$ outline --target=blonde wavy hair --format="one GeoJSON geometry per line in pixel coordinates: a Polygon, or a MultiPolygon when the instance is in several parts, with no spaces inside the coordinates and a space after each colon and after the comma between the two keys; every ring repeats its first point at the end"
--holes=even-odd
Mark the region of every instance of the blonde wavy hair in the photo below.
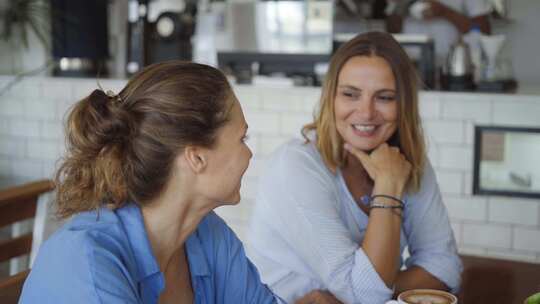
{"type": "Polygon", "coordinates": [[[412,166],[411,176],[408,185],[408,190],[415,192],[419,190],[425,161],[425,145],[418,108],[418,88],[419,78],[408,56],[396,40],[389,34],[381,32],[368,32],[357,36],[340,47],[331,58],[329,69],[324,82],[318,109],[314,117],[314,121],[302,127],[302,133],[306,141],[310,141],[308,134],[314,129],[316,133],[316,145],[326,165],[333,171],[347,164],[343,147],[344,142],[336,127],[334,104],[340,71],[350,58],[358,56],[377,56],[386,60],[393,72],[396,83],[398,110],[398,125],[396,133],[390,138],[389,143],[397,146],[412,166]]]}

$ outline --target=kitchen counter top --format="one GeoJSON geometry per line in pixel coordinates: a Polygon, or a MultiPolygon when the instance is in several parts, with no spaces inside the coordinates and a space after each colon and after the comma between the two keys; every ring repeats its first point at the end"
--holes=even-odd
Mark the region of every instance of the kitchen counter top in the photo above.
{"type": "MultiPolygon", "coordinates": [[[[539,103],[540,101],[540,83],[538,84],[519,84],[516,92],[510,93],[484,92],[465,92],[453,91],[431,90],[420,90],[421,93],[445,95],[462,95],[470,96],[487,95],[492,97],[497,96],[504,98],[520,96],[528,96],[539,97],[539,103]]],[[[320,87],[295,87],[291,78],[260,76],[254,76],[251,86],[270,87],[294,88],[303,89],[320,90],[320,87]]],[[[230,76],[228,78],[231,83],[235,83],[234,77],[230,76]]]]}
{"type": "MultiPolygon", "coordinates": [[[[449,91],[427,90],[421,90],[420,93],[424,94],[444,96],[448,95],[457,96],[466,96],[468,97],[485,95],[492,97],[500,96],[503,99],[525,96],[534,100],[538,99],[540,103],[540,84],[519,84],[517,91],[514,93],[499,93],[477,92],[459,92],[449,91]]],[[[249,85],[236,85],[233,77],[228,76],[229,81],[235,86],[242,87],[254,86],[263,88],[267,87],[271,88],[280,87],[280,88],[297,89],[300,91],[320,91],[321,87],[312,87],[294,86],[293,79],[283,77],[253,76],[253,82],[249,85]]],[[[75,84],[83,85],[84,89],[89,86],[96,87],[96,79],[90,78],[49,77],[45,76],[34,76],[32,77],[26,77],[20,82],[14,85],[14,87],[20,86],[27,87],[32,85],[36,85],[40,86],[39,90],[48,84],[64,84],[67,82],[72,82],[75,84]]],[[[121,88],[127,81],[127,79],[104,79],[98,81],[106,87],[109,86],[116,90],[121,88]]],[[[16,77],[9,75],[0,75],[0,91],[10,82],[16,77]]]]}
{"type": "Polygon", "coordinates": [[[533,95],[540,96],[540,84],[520,84],[516,93],[516,94],[523,95],[533,95]]]}

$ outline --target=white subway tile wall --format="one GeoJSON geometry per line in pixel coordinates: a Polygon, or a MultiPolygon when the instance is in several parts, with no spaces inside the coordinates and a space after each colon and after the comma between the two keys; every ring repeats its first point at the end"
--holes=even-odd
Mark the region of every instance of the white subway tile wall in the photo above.
{"type": "Polygon", "coordinates": [[[26,154],[26,150],[27,140],[23,138],[11,136],[0,135],[0,154],[8,157],[14,155],[19,155],[21,156],[26,154]]]}
{"type": "MultiPolygon", "coordinates": [[[[420,111],[423,121],[429,157],[434,167],[451,220],[452,227],[461,253],[496,257],[515,260],[540,262],[540,200],[487,196],[475,196],[471,194],[474,135],[474,125],[520,125],[540,127],[540,96],[530,96],[420,92],[420,111]]],[[[0,178],[32,179],[52,176],[59,158],[64,150],[63,120],[67,111],[75,102],[91,93],[98,86],[96,79],[40,78],[29,77],[17,84],[0,97],[0,178]]],[[[295,88],[276,85],[256,86],[234,86],[235,92],[243,107],[249,126],[249,144],[254,155],[242,183],[242,200],[238,206],[221,207],[217,210],[244,241],[255,198],[258,179],[264,168],[268,157],[276,148],[293,137],[300,137],[300,126],[310,122],[320,96],[320,88],[295,88]]],[[[126,80],[100,80],[100,85],[105,89],[118,93],[125,84],[126,80]]],[[[5,85],[12,77],[0,76],[0,84],[5,85]]]]}
{"type": "Polygon", "coordinates": [[[473,245],[488,248],[499,248],[510,249],[512,241],[512,227],[509,225],[497,225],[489,223],[473,223],[465,222],[463,225],[463,243],[466,245],[473,245]]]}
{"type": "Polygon", "coordinates": [[[532,228],[528,228],[516,227],[514,230],[514,240],[513,249],[531,251],[536,252],[540,252],[540,230],[532,228]]]}
{"type": "Polygon", "coordinates": [[[461,144],[457,146],[451,145],[444,145],[439,148],[439,167],[446,169],[454,169],[463,170],[464,172],[468,172],[472,170],[473,164],[473,147],[461,144]]]}
{"type": "Polygon", "coordinates": [[[46,96],[36,98],[28,98],[22,99],[23,106],[24,110],[24,117],[30,119],[41,119],[44,121],[48,121],[56,119],[57,114],[56,111],[51,111],[51,109],[55,109],[57,105],[57,101],[50,99],[46,96]]]}
{"type": "Polygon", "coordinates": [[[536,100],[532,100],[529,98],[524,100],[509,100],[505,102],[497,103],[494,106],[493,119],[504,125],[525,126],[532,126],[540,124],[540,103],[536,100]]]}
{"type": "Polygon", "coordinates": [[[8,134],[15,137],[32,139],[39,140],[40,136],[40,121],[36,119],[31,119],[27,118],[20,116],[22,117],[13,117],[10,119],[10,123],[9,127],[8,134]]]}
{"type": "Polygon", "coordinates": [[[423,119],[423,127],[425,131],[425,136],[434,142],[440,143],[459,144],[463,143],[465,134],[464,131],[464,125],[463,121],[459,120],[451,121],[453,120],[428,119],[423,119]]]}
{"type": "Polygon", "coordinates": [[[249,130],[252,134],[256,134],[261,136],[266,135],[280,134],[281,125],[280,122],[281,114],[272,112],[268,112],[261,110],[249,110],[245,109],[244,114],[249,126],[249,130]]]}
{"type": "Polygon", "coordinates": [[[2,173],[2,177],[6,177],[11,176],[13,175],[11,169],[10,160],[8,159],[4,159],[0,158],[0,172],[2,173]]]}
{"type": "MultiPolygon", "coordinates": [[[[539,210],[540,204],[536,201],[521,199],[517,199],[509,197],[491,197],[489,200],[489,222],[495,222],[522,225],[537,226],[539,222],[539,210]]],[[[540,244],[540,239],[538,241],[540,244]]]]}
{"type": "Polygon", "coordinates": [[[450,195],[443,195],[444,201],[446,205],[450,218],[457,221],[462,220],[484,222],[487,220],[487,199],[485,198],[468,197],[464,196],[457,197],[450,195]]]}
{"type": "Polygon", "coordinates": [[[13,94],[5,94],[0,101],[0,112],[3,119],[7,117],[22,117],[24,113],[24,102],[23,104],[24,98],[22,97],[14,97],[13,94]],[[15,104],[12,100],[18,100],[15,104]]]}
{"type": "MultiPolygon", "coordinates": [[[[446,119],[471,120],[479,124],[488,124],[492,122],[492,96],[487,94],[479,94],[451,93],[445,93],[441,98],[443,118],[446,119]]],[[[506,97],[511,100],[511,97],[506,97]]]]}
{"type": "Polygon", "coordinates": [[[433,167],[438,167],[439,163],[439,157],[440,153],[439,149],[439,145],[437,145],[435,139],[432,139],[428,137],[425,138],[427,156],[431,163],[433,167]]]}
{"type": "Polygon", "coordinates": [[[454,234],[455,239],[458,244],[462,242],[462,224],[459,222],[451,222],[451,226],[454,234]]]}
{"type": "Polygon", "coordinates": [[[441,116],[441,99],[439,94],[431,92],[421,92],[419,95],[419,106],[420,104],[419,110],[421,117],[425,119],[439,119],[441,116]]]}
{"type": "Polygon", "coordinates": [[[462,181],[464,173],[459,171],[454,170],[450,170],[438,169],[435,164],[435,171],[441,192],[444,194],[453,194],[460,195],[463,191],[463,185],[462,181]]]}
{"type": "Polygon", "coordinates": [[[472,172],[466,172],[462,181],[463,183],[462,187],[463,191],[463,194],[468,196],[472,195],[472,191],[473,185],[472,187],[473,180],[473,176],[472,172]]]}
{"type": "Polygon", "coordinates": [[[487,250],[489,256],[490,256],[503,259],[520,261],[529,262],[536,262],[536,258],[537,254],[534,252],[528,251],[530,252],[524,251],[512,250],[490,249],[487,250]]]}
{"type": "Polygon", "coordinates": [[[471,255],[483,256],[487,256],[488,249],[479,246],[475,246],[465,245],[462,243],[460,243],[459,246],[459,252],[460,254],[471,255]]]}

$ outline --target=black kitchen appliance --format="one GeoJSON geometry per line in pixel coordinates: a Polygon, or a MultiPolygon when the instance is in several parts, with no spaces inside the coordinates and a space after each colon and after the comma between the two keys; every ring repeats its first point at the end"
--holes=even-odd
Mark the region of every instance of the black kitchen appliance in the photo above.
{"type": "Polygon", "coordinates": [[[191,60],[193,47],[191,41],[195,28],[195,19],[197,11],[197,6],[195,1],[191,0],[187,1],[169,2],[157,0],[129,0],[128,29],[128,57],[126,70],[129,75],[135,73],[145,66],[154,63],[172,59],[191,60]]]}
{"type": "Polygon", "coordinates": [[[53,70],[53,75],[58,76],[87,76],[106,75],[107,73],[105,62],[109,56],[108,43],[107,0],[95,0],[91,1],[81,0],[51,0],[52,40],[52,54],[56,64],[53,70]]]}

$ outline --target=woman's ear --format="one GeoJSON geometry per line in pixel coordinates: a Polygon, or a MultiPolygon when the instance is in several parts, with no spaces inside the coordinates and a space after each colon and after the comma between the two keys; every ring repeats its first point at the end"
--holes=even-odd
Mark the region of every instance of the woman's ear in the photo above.
{"type": "Polygon", "coordinates": [[[193,172],[198,173],[203,172],[206,168],[208,163],[207,160],[208,155],[207,154],[207,150],[199,147],[191,146],[187,146],[184,150],[183,156],[186,163],[192,170],[193,172]]]}

